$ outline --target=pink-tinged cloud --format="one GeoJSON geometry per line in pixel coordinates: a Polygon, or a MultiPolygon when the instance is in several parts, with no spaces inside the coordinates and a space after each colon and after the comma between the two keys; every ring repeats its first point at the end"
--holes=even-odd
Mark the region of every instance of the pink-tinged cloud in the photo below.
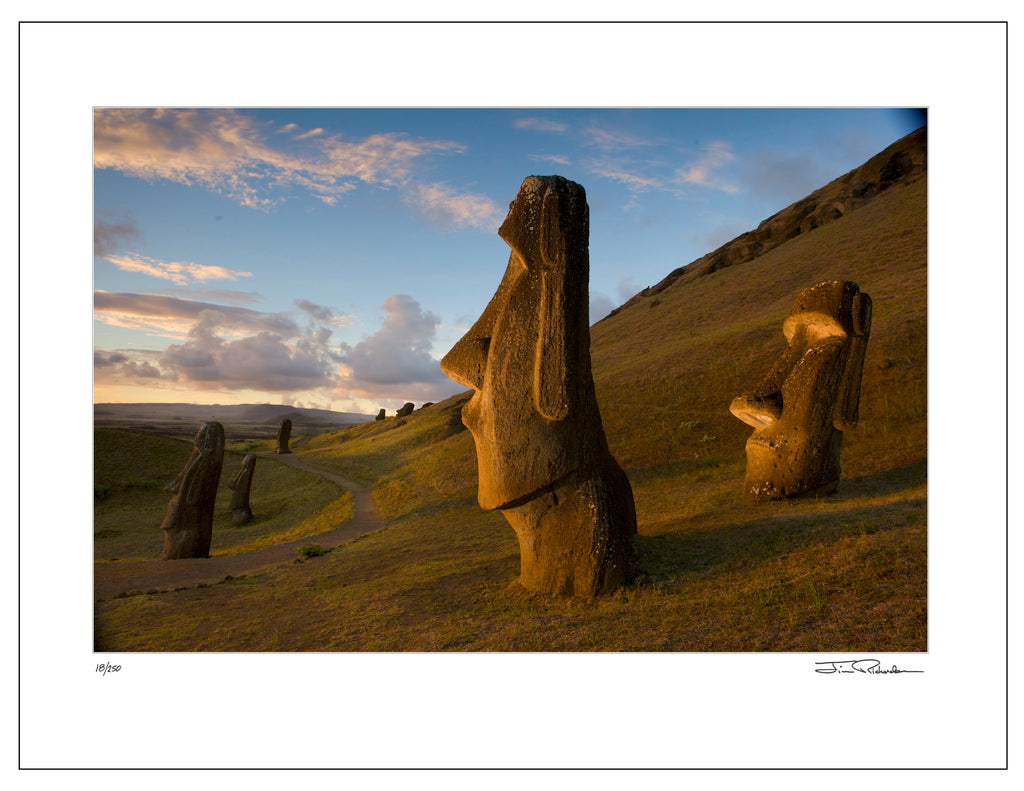
{"type": "MultiPolygon", "coordinates": [[[[298,135],[279,135],[298,129],[293,123],[271,131],[268,126],[233,110],[127,109],[98,109],[94,111],[94,164],[97,169],[112,169],[147,180],[163,179],[189,186],[197,186],[222,194],[245,206],[265,209],[288,198],[294,190],[302,190],[328,205],[335,205],[342,196],[363,184],[397,188],[411,205],[420,206],[423,192],[437,187],[420,183],[415,176],[420,162],[431,156],[462,153],[466,147],[453,141],[412,138],[400,133],[378,133],[362,139],[349,139],[317,128],[298,135]]],[[[488,198],[447,189],[447,209],[436,198],[437,211],[423,211],[425,217],[448,224],[478,226],[488,198]]]]}
{"type": "Polygon", "coordinates": [[[154,330],[166,335],[176,336],[187,332],[197,322],[204,311],[215,311],[223,316],[222,326],[236,334],[268,331],[287,337],[296,337],[301,331],[295,321],[281,314],[266,313],[242,307],[228,306],[155,294],[139,294],[101,291],[94,291],[94,316],[96,320],[109,325],[154,330]]]}
{"type": "Polygon", "coordinates": [[[128,350],[95,351],[94,376],[98,386],[158,383],[162,387],[225,392],[247,390],[282,394],[290,401],[296,393],[315,393],[330,400],[363,397],[385,400],[438,400],[458,390],[441,372],[430,350],[441,319],[407,295],[394,295],[384,302],[385,319],[380,329],[355,345],[331,345],[332,326],[341,319],[328,308],[306,300],[295,301],[310,323],[301,326],[287,316],[155,295],[119,294],[99,291],[95,293],[96,319],[131,326],[175,326],[181,340],[160,352],[128,350]]]}
{"type": "Polygon", "coordinates": [[[214,265],[203,265],[192,262],[166,262],[133,253],[122,255],[108,255],[105,259],[122,271],[139,273],[170,281],[178,285],[186,285],[189,281],[204,282],[215,280],[237,280],[242,277],[251,277],[252,273],[214,265]]]}

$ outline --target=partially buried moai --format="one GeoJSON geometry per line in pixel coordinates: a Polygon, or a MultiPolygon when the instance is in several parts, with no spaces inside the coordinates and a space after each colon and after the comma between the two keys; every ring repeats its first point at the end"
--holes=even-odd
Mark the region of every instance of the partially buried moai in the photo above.
{"type": "Polygon", "coordinates": [[[255,454],[247,454],[244,458],[240,469],[233,480],[228,483],[228,487],[233,490],[231,501],[229,507],[232,512],[232,526],[242,526],[251,521],[253,514],[249,503],[252,479],[257,458],[255,454]]]}
{"type": "Polygon", "coordinates": [[[164,488],[173,495],[160,529],[164,531],[163,560],[208,557],[211,544],[215,501],[221,473],[225,443],[223,426],[217,422],[203,424],[196,435],[192,453],[178,477],[164,488]]]}
{"type": "Polygon", "coordinates": [[[277,435],[277,447],[276,452],[279,454],[287,454],[291,453],[289,446],[289,441],[292,428],[292,421],[289,419],[283,419],[277,435]]]}
{"type": "Polygon", "coordinates": [[[500,509],[518,535],[521,557],[520,581],[527,590],[588,597],[620,587],[629,576],[636,522],[633,495],[627,478],[609,451],[598,408],[591,371],[588,317],[589,217],[584,188],[559,176],[526,178],[498,234],[512,248],[507,270],[492,300],[472,328],[440,362],[446,375],[475,391],[462,410],[462,420],[475,439],[479,472],[478,501],[483,509],[500,509]]]}
{"type": "Polygon", "coordinates": [[[746,445],[747,465],[744,490],[755,501],[782,499],[820,490],[835,492],[839,481],[842,432],[856,427],[864,356],[870,332],[872,305],[870,297],[850,281],[828,281],[803,290],[783,323],[783,331],[788,343],[788,349],[756,389],[733,400],[729,411],[755,429],[746,445]]]}

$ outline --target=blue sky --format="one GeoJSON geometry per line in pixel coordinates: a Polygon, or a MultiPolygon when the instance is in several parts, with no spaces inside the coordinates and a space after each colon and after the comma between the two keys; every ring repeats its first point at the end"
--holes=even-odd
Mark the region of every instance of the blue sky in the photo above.
{"type": "Polygon", "coordinates": [[[94,112],[94,397],[96,401],[229,403],[270,402],[366,413],[442,399],[463,389],[442,375],[436,362],[470,326],[490,299],[504,271],[509,251],[496,232],[525,175],[557,173],[584,185],[591,208],[591,321],[597,321],[626,299],[852,168],[924,123],[923,112],[895,109],[115,109],[94,112]]]}

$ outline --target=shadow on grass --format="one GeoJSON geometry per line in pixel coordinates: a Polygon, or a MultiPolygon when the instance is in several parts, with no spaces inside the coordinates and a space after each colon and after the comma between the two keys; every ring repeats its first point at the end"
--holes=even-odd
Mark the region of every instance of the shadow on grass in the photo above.
{"type": "MultiPolygon", "coordinates": [[[[927,524],[927,498],[921,487],[926,481],[926,461],[922,460],[902,467],[843,482],[839,494],[835,496],[767,504],[745,509],[748,514],[753,510],[764,514],[730,524],[693,525],[700,519],[688,520],[689,526],[651,536],[639,535],[636,540],[638,556],[637,569],[654,581],[697,574],[714,576],[763,564],[809,548],[823,546],[847,538],[927,524]]],[[[713,515],[707,514],[708,521],[713,523],[713,515]]]]}

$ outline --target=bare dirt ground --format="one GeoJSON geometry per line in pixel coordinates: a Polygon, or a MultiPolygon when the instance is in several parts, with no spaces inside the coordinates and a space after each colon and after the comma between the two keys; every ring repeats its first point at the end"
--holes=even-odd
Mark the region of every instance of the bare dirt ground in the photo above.
{"type": "Polygon", "coordinates": [[[353,496],[353,514],[349,519],[332,529],[316,535],[248,553],[168,561],[156,560],[98,563],[94,564],[94,600],[101,601],[122,596],[204,586],[247,575],[266,568],[297,561],[299,547],[314,542],[328,551],[383,526],[383,519],[370,492],[355,481],[311,466],[296,454],[260,454],[323,477],[350,491],[353,496]]]}

